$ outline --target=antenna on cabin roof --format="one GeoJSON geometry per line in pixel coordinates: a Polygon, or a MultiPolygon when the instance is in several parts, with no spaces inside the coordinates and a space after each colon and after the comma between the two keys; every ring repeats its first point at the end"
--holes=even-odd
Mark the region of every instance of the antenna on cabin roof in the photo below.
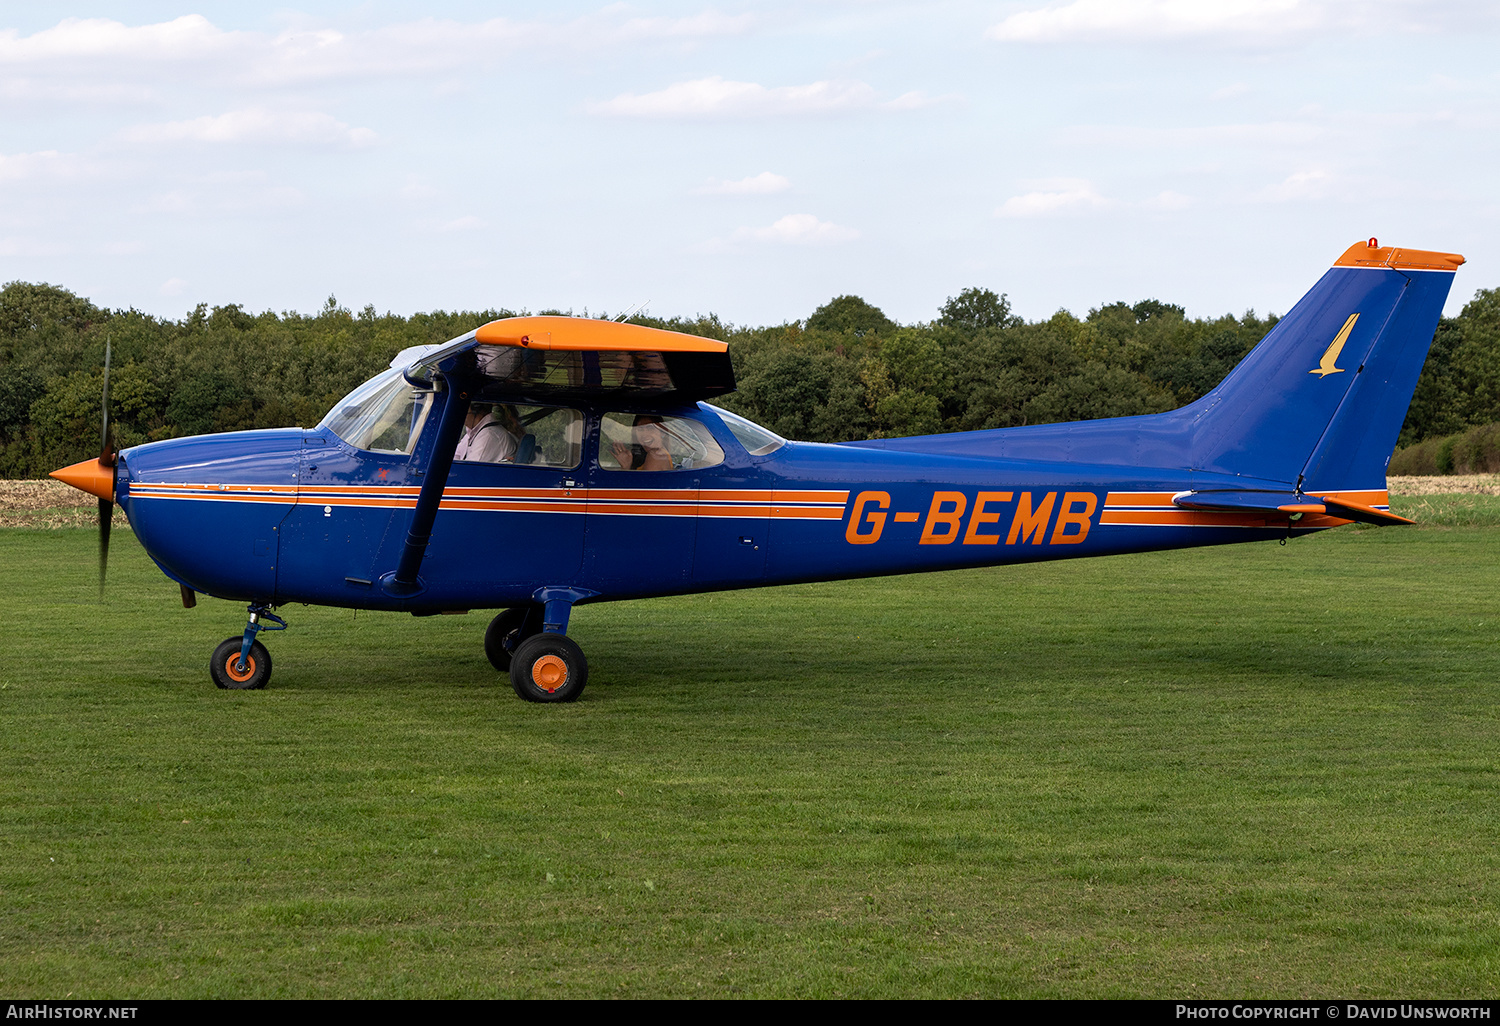
{"type": "Polygon", "coordinates": [[[647,306],[651,300],[649,299],[638,304],[616,318],[615,319],[616,322],[624,322],[631,316],[635,314],[647,306]]]}

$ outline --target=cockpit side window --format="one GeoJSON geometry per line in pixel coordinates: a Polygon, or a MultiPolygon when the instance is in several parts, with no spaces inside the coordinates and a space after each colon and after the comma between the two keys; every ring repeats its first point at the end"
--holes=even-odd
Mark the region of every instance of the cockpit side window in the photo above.
{"type": "Polygon", "coordinates": [[[357,389],[324,418],[322,425],[356,448],[387,454],[409,454],[413,451],[432,404],[432,392],[415,388],[402,377],[399,371],[389,371],[357,389]]]}
{"type": "Polygon", "coordinates": [[[455,450],[455,460],[470,462],[501,463],[569,469],[577,467],[581,458],[584,418],[579,410],[505,403],[474,402],[470,407],[463,432],[455,450]]]}
{"type": "Polygon", "coordinates": [[[601,420],[599,463],[604,469],[663,471],[697,469],[719,465],[724,459],[723,450],[703,426],[685,418],[653,414],[638,414],[609,412],[601,420]]]}

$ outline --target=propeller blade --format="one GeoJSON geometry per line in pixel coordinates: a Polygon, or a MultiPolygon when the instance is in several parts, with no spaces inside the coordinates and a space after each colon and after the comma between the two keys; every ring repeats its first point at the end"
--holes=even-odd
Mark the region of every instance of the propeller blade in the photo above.
{"type": "Polygon", "coordinates": [[[97,504],[99,520],[99,585],[101,602],[104,596],[109,544],[112,521],[117,470],[117,451],[114,445],[109,420],[109,379],[111,360],[111,340],[107,334],[101,407],[102,411],[100,469],[108,471],[110,483],[108,498],[100,497],[97,504]]]}
{"type": "Polygon", "coordinates": [[[112,449],[109,421],[109,378],[111,358],[111,340],[107,335],[103,380],[101,442],[101,465],[108,461],[108,465],[113,466],[112,449]]]}
{"type": "Polygon", "coordinates": [[[97,499],[99,518],[99,577],[100,597],[103,598],[111,527],[114,504],[110,500],[102,499],[97,499]]]}

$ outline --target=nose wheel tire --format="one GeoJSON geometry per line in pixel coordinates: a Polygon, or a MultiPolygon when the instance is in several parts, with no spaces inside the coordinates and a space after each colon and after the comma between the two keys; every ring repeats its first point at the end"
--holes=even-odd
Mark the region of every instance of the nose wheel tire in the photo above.
{"type": "Polygon", "coordinates": [[[214,651],[210,663],[210,673],[217,687],[223,689],[243,690],[264,688],[271,675],[272,664],[269,652],[259,641],[253,641],[242,671],[238,666],[243,640],[241,636],[226,638],[214,651]]]}
{"type": "Polygon", "coordinates": [[[513,688],[518,696],[528,701],[548,703],[575,701],[582,692],[586,683],[588,671],[587,661],[578,645],[563,634],[540,633],[522,641],[512,654],[510,673],[513,688]]]}
{"type": "Polygon", "coordinates": [[[506,673],[511,667],[513,654],[524,639],[522,633],[529,611],[527,606],[502,610],[491,622],[486,630],[484,642],[485,654],[496,669],[506,673]]]}

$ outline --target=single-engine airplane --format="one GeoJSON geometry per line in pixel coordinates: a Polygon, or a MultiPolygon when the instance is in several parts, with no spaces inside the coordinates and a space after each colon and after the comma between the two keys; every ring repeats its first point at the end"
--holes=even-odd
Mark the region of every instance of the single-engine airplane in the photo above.
{"type": "Polygon", "coordinates": [[[1390,512],[1384,474],[1461,255],[1383,247],[1373,240],[1350,247],[1221,384],[1190,406],[1156,415],[834,444],[792,442],[706,401],[736,388],[729,353],[719,341],[623,323],[546,315],[494,320],[447,343],[405,350],[310,429],[258,430],[153,442],[55,471],[54,476],[99,497],[103,529],[118,502],[148,554],[193,605],[197,592],[250,604],[247,628],[213,650],[210,672],[219,688],[263,688],[272,662],[257,634],[286,627],[273,609],[291,602],[428,614],[499,608],[485,635],[485,652],[522,698],[540,702],[574,701],[587,683],[588,661],[566,631],[574,605],[622,599],[1294,537],[1347,523],[1412,523],[1390,512]]]}

